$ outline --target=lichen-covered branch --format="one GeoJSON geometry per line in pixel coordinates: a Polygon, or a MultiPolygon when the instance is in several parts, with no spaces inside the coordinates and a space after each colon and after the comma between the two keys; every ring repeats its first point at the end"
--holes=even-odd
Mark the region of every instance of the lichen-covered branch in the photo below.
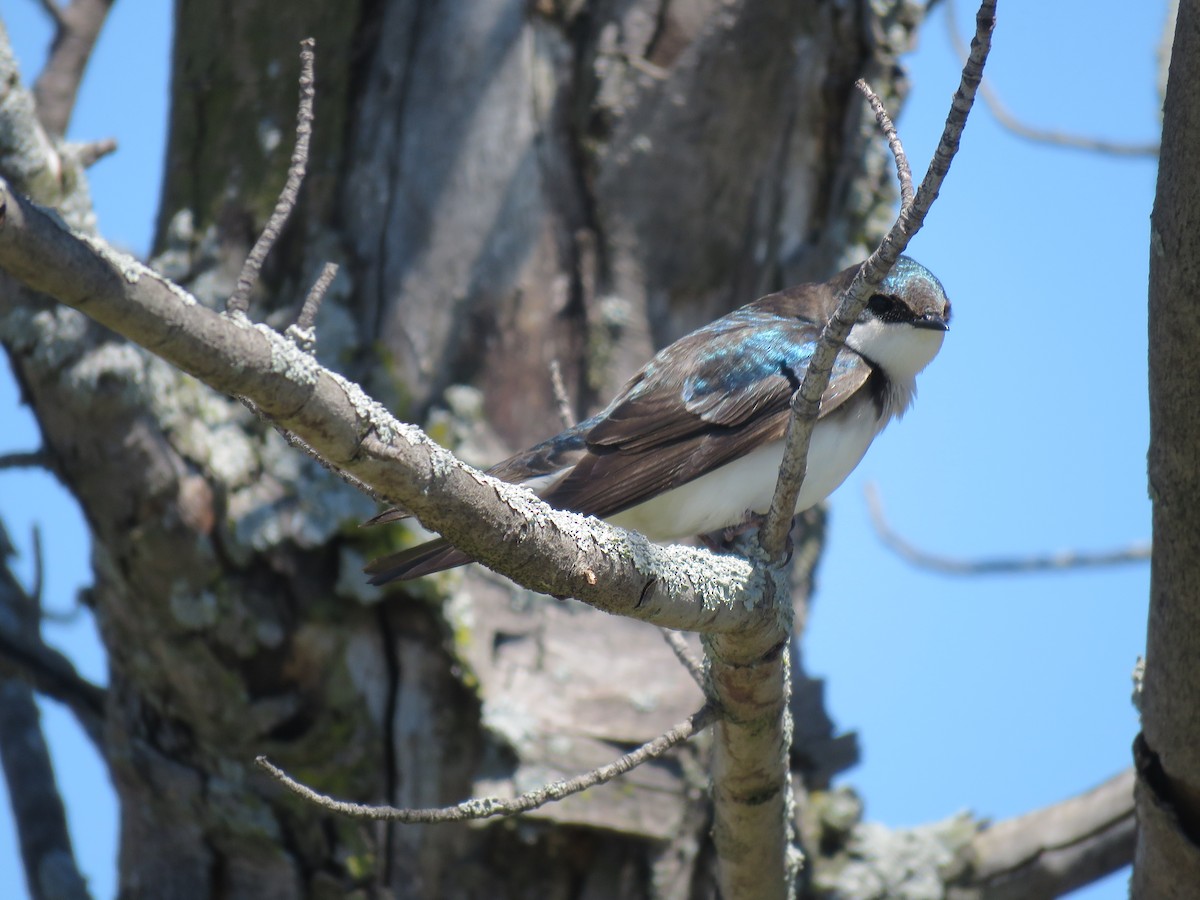
{"type": "Polygon", "coordinates": [[[29,286],[81,311],[222,392],[247,397],[279,426],[295,433],[331,463],[412,512],[422,521],[486,564],[531,589],[558,596],[574,596],[601,609],[678,629],[755,634],[771,628],[768,615],[755,606],[761,579],[746,561],[685,547],[656,547],[641,537],[574,514],[553,510],[526,491],[480,474],[437,445],[415,426],[400,424],[358,388],[328,370],[272,330],[213,312],[133,259],[110,252],[100,242],[81,240],[0,183],[0,267],[29,286]]]}

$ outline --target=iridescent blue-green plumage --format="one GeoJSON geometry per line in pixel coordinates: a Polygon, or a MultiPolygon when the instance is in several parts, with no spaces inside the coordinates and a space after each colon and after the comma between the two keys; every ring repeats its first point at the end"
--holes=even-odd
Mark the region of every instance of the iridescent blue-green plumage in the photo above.
{"type": "MultiPolygon", "coordinates": [[[[856,265],[824,283],[801,285],[760,299],[681,338],[655,356],[601,413],[492,467],[487,473],[503,480],[527,484],[549,504],[643,530],[653,539],[675,538],[736,524],[748,513],[760,512],[779,465],[770,454],[782,444],[791,397],[803,378],[822,328],[858,269],[856,265]]],[[[917,263],[902,256],[869,304],[836,361],[822,404],[801,507],[822,500],[851,470],[879,429],[908,405],[914,376],[937,352],[950,310],[938,279],[917,263]]],[[[469,558],[441,539],[373,562],[367,569],[374,583],[417,576],[467,562],[469,558]]],[[[390,512],[372,521],[390,521],[402,514],[390,512]]]]}

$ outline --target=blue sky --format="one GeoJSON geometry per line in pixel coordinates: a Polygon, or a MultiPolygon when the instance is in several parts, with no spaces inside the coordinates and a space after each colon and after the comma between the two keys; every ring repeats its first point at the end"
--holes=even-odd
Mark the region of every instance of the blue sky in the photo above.
{"type": "MultiPolygon", "coordinates": [[[[1031,576],[952,578],[915,570],[889,554],[871,533],[862,492],[867,481],[878,485],[894,526],[926,549],[965,558],[1118,547],[1150,537],[1150,509],[1146,488],[1146,305],[1148,226],[1156,173],[1153,159],[1118,159],[1024,142],[1000,129],[984,108],[976,109],[940,198],[909,252],[938,274],[954,302],[955,319],[942,353],[921,379],[921,395],[906,420],[888,429],[833,501],[830,539],[804,648],[810,673],[827,678],[830,710],[841,727],[859,731],[864,763],[842,778],[865,796],[868,818],[899,826],[941,819],[965,808],[997,820],[1082,792],[1127,766],[1138,722],[1129,700],[1131,670],[1144,645],[1149,566],[1031,576]]],[[[1030,124],[1121,140],[1154,141],[1159,130],[1155,59],[1166,5],[1064,0],[1053,4],[1003,4],[988,74],[1012,110],[1030,124]]],[[[169,4],[116,4],[99,46],[70,131],[74,139],[116,136],[122,148],[90,173],[100,226],[108,239],[142,255],[148,249],[161,179],[169,47],[169,4]]],[[[64,610],[89,578],[87,531],[71,500],[51,479],[33,472],[0,472],[0,515],[23,556],[17,570],[28,574],[31,526],[40,523],[46,551],[46,604],[64,610]]],[[[115,895],[116,812],[105,772],[69,715],[48,701],[42,707],[81,865],[98,899],[115,895]]],[[[940,11],[926,24],[921,48],[907,60],[914,90],[898,125],[918,178],[929,159],[959,75],[940,11]]],[[[29,83],[41,64],[50,35],[37,3],[7,3],[3,16],[29,83]]],[[[102,684],[106,676],[102,651],[86,614],[70,626],[47,625],[47,639],[70,655],[84,674],[102,684]]],[[[0,366],[0,452],[37,446],[36,427],[0,366]]],[[[0,802],[0,894],[22,897],[18,854],[6,799],[0,802]]],[[[1126,897],[1126,872],[1075,895],[1090,900],[1126,897]]],[[[973,9],[959,1],[960,25],[973,23],[973,9]]]]}

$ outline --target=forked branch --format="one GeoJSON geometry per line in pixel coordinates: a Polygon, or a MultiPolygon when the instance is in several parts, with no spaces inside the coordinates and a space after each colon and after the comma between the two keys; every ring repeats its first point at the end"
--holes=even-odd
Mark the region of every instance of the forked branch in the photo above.
{"type": "MultiPolygon", "coordinates": [[[[950,167],[978,89],[990,47],[995,20],[996,0],[983,0],[976,17],[976,32],[942,135],[926,173],[910,204],[902,205],[898,217],[879,246],[864,263],[823,332],[799,390],[794,394],[780,475],[767,521],[761,533],[762,547],[770,560],[781,561],[785,553],[788,529],[806,472],[808,450],[821,399],[829,381],[834,361],[871,291],[878,286],[922,225],[950,167]]],[[[897,169],[903,171],[908,162],[897,156],[897,169]]],[[[895,150],[900,140],[888,138],[895,150]]]]}

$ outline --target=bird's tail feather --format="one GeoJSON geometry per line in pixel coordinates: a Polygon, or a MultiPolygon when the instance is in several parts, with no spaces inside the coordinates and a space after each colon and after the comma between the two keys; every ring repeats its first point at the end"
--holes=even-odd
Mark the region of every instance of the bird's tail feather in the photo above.
{"type": "Polygon", "coordinates": [[[436,539],[407,550],[399,551],[372,561],[363,570],[368,574],[372,585],[381,585],[394,580],[406,580],[438,572],[471,562],[473,558],[451,545],[444,539],[436,539]]]}

